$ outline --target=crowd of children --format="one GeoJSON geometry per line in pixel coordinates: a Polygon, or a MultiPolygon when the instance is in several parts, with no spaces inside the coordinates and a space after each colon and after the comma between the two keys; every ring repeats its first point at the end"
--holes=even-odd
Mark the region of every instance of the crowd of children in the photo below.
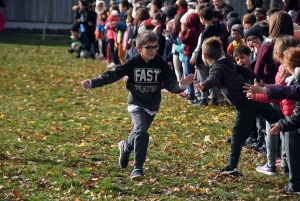
{"type": "Polygon", "coordinates": [[[299,162],[295,158],[300,156],[299,149],[296,145],[294,139],[299,143],[299,128],[299,102],[287,99],[279,101],[274,101],[263,95],[255,95],[257,86],[247,85],[247,97],[243,90],[243,85],[256,79],[260,85],[265,85],[277,83],[283,85],[290,84],[298,86],[299,82],[294,69],[300,65],[298,43],[300,32],[300,28],[297,23],[300,18],[300,11],[296,0],[283,0],[284,6],[284,12],[276,8],[266,9],[262,0],[246,0],[247,12],[240,20],[239,14],[234,11],[233,7],[223,0],[200,0],[196,2],[183,0],[178,0],[164,7],[164,3],[160,0],[154,0],[150,2],[137,0],[133,1],[122,0],[118,2],[111,0],[108,6],[102,1],[79,0],[79,5],[74,7],[75,21],[71,29],[73,43],[68,52],[76,52],[78,57],[90,57],[100,59],[107,63],[109,70],[95,79],[83,81],[83,85],[85,89],[97,87],[114,82],[124,76],[128,76],[127,87],[131,93],[128,109],[135,124],[128,140],[119,143],[121,167],[127,167],[130,152],[135,150],[135,168],[132,174],[132,179],[139,180],[143,178],[143,166],[148,144],[147,131],[158,109],[160,97],[157,92],[162,80],[165,88],[188,100],[191,105],[207,106],[210,98],[210,104],[218,106],[219,91],[223,94],[226,100],[236,108],[236,119],[231,138],[231,152],[228,165],[221,170],[222,174],[236,175],[238,163],[242,147],[245,143],[250,143],[252,148],[256,150],[266,150],[267,164],[256,167],[256,171],[269,175],[277,175],[276,164],[280,141],[282,150],[280,154],[281,160],[281,172],[290,176],[289,192],[300,194],[300,172],[299,162]],[[148,101],[141,96],[156,92],[148,101]],[[293,76],[293,82],[285,81],[289,76],[293,76]],[[161,62],[161,69],[154,66],[157,62],[161,62]],[[158,76],[162,76],[160,81],[152,80],[158,76]],[[190,83],[191,75],[195,81],[190,83]],[[148,86],[142,85],[146,83],[153,83],[148,86]],[[177,82],[172,80],[173,74],[177,82]],[[292,59],[289,54],[295,55],[292,59]],[[171,73],[166,76],[165,72],[171,73]],[[154,101],[151,106],[150,100],[154,101]]]}

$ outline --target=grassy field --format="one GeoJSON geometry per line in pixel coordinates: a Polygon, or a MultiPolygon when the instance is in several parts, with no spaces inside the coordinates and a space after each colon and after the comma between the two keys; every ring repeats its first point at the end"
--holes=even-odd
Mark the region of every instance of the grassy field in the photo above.
{"type": "Polygon", "coordinates": [[[255,172],[256,166],[264,164],[267,159],[259,157],[254,151],[244,148],[239,167],[242,176],[234,178],[217,175],[215,172],[226,165],[229,152],[229,145],[225,139],[230,136],[230,130],[234,120],[234,110],[232,106],[208,107],[190,106],[176,95],[164,92],[160,111],[157,115],[149,131],[150,141],[147,160],[145,164],[145,181],[137,183],[131,181],[129,177],[132,170],[132,160],[127,170],[118,167],[118,152],[117,145],[119,141],[126,139],[133,126],[127,110],[127,92],[125,86],[125,81],[121,80],[111,85],[85,92],[79,83],[84,79],[96,77],[107,68],[100,60],[75,59],[75,55],[71,55],[66,52],[71,40],[67,37],[48,37],[45,41],[41,41],[41,36],[29,35],[6,35],[0,35],[0,195],[0,200],[71,200],[75,201],[92,200],[255,200],[294,200],[298,198],[283,193],[283,187],[287,184],[288,178],[281,175],[270,177],[255,172]]]}

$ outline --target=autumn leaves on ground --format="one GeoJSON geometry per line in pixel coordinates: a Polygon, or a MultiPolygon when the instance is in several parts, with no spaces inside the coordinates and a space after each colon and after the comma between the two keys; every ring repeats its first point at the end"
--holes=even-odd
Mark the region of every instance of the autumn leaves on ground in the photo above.
{"type": "Polygon", "coordinates": [[[264,164],[265,160],[249,149],[244,149],[239,167],[242,176],[236,178],[219,176],[215,172],[226,165],[230,146],[226,141],[234,120],[234,111],[231,106],[207,107],[191,106],[176,95],[163,92],[161,108],[150,130],[150,141],[145,169],[145,178],[143,182],[132,182],[129,177],[133,165],[125,169],[118,168],[118,141],[126,139],[133,126],[127,110],[126,100],[128,94],[125,87],[125,81],[121,80],[111,85],[85,92],[79,84],[83,79],[95,77],[107,69],[100,60],[75,59],[75,55],[71,55],[66,51],[70,42],[68,37],[48,37],[45,41],[41,41],[39,36],[15,35],[4,34],[0,36],[0,141],[0,200],[106,200],[211,200],[292,200],[296,197],[284,194],[282,189],[287,183],[287,177],[283,176],[268,177],[255,172],[255,166],[264,164]]]}

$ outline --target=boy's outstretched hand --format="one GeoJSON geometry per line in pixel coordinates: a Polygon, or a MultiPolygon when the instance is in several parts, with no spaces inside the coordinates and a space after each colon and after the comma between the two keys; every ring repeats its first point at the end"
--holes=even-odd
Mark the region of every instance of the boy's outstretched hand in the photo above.
{"type": "Polygon", "coordinates": [[[194,86],[195,84],[196,89],[202,92],[205,88],[205,86],[201,84],[200,84],[196,81],[194,81],[194,86]]]}
{"type": "Polygon", "coordinates": [[[182,75],[181,81],[180,79],[180,84],[183,85],[188,86],[189,85],[193,82],[194,78],[194,74],[189,74],[185,79],[182,75]]]}
{"type": "Polygon", "coordinates": [[[254,81],[254,85],[253,85],[246,83],[244,87],[243,88],[247,89],[244,91],[245,93],[258,94],[264,94],[264,91],[262,86],[261,88],[262,83],[257,82],[256,78],[254,81]]]}
{"type": "Polygon", "coordinates": [[[86,90],[89,90],[90,88],[90,84],[91,86],[90,80],[85,80],[81,82],[82,87],[86,90]]]}

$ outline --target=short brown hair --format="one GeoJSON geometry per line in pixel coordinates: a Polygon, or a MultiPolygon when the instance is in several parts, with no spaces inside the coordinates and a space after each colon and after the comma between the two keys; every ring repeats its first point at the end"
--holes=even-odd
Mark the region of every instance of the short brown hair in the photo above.
{"type": "Polygon", "coordinates": [[[211,8],[207,7],[202,9],[199,11],[199,17],[203,18],[203,19],[208,21],[213,19],[213,10],[211,8]]]}
{"type": "Polygon", "coordinates": [[[158,41],[157,34],[152,31],[143,31],[139,33],[138,34],[136,40],[136,45],[137,47],[141,47],[147,43],[150,42],[154,42],[158,41]]]}
{"type": "Polygon", "coordinates": [[[220,59],[223,54],[224,56],[224,52],[222,47],[222,43],[219,37],[211,37],[206,39],[205,39],[202,45],[202,52],[206,54],[209,59],[213,59],[216,60],[220,59]]]}
{"type": "Polygon", "coordinates": [[[250,13],[246,14],[243,16],[243,26],[245,24],[249,24],[254,25],[256,22],[256,18],[254,14],[250,13]]]}

